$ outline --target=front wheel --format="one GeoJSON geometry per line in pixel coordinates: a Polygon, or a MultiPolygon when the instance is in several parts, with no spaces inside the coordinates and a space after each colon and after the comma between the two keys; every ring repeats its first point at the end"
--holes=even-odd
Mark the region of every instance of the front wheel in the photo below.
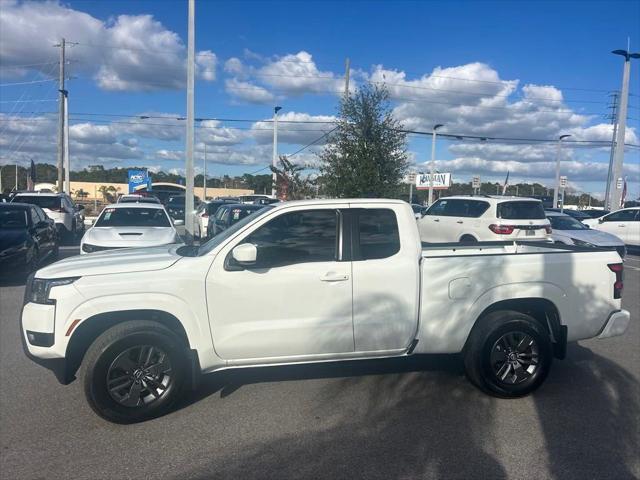
{"type": "Polygon", "coordinates": [[[503,398],[512,398],[524,396],[536,390],[545,380],[549,372],[553,357],[553,349],[548,332],[531,316],[515,311],[498,311],[489,314],[480,320],[471,333],[464,354],[464,360],[466,373],[471,382],[486,393],[503,398]]]}
{"type": "Polygon", "coordinates": [[[103,418],[116,423],[135,423],[163,415],[170,410],[182,393],[188,370],[185,345],[176,339],[176,335],[164,326],[152,321],[130,321],[113,326],[100,335],[91,346],[84,359],[84,388],[86,397],[92,409],[103,418]]]}

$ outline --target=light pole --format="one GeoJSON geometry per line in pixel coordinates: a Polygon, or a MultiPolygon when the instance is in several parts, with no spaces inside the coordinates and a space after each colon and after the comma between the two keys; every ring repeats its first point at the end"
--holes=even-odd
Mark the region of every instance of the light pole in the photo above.
{"type": "Polygon", "coordinates": [[[428,201],[428,205],[431,206],[433,202],[433,181],[435,161],[435,157],[436,133],[437,129],[443,127],[443,124],[437,124],[433,126],[432,137],[432,145],[431,154],[430,173],[429,177],[430,179],[429,184],[428,201]]]}
{"type": "Polygon", "coordinates": [[[553,207],[557,209],[558,203],[558,197],[560,185],[560,160],[562,140],[571,136],[572,135],[567,134],[559,136],[557,146],[556,161],[555,184],[554,192],[553,207]]]}
{"type": "Polygon", "coordinates": [[[609,189],[611,197],[609,206],[611,210],[616,210],[622,207],[621,202],[622,191],[618,186],[618,180],[622,177],[624,154],[624,143],[628,105],[630,69],[630,60],[640,58],[640,53],[629,53],[629,45],[627,50],[615,50],[611,53],[623,56],[625,59],[623,70],[623,77],[619,108],[617,112],[617,128],[611,185],[609,189]]]}
{"type": "MultiPolygon", "coordinates": [[[[273,128],[273,146],[272,167],[277,168],[278,153],[277,150],[277,140],[278,118],[278,112],[283,108],[279,106],[274,107],[273,128]]],[[[272,180],[273,184],[272,189],[272,196],[276,199],[277,191],[277,175],[275,171],[272,174],[272,180]]]]}

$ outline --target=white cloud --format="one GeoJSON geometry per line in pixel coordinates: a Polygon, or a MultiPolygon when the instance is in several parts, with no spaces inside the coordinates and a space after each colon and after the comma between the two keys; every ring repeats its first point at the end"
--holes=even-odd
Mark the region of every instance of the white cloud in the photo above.
{"type": "Polygon", "coordinates": [[[270,103],[275,99],[274,95],[264,88],[251,83],[239,80],[236,78],[232,78],[225,81],[225,88],[227,92],[236,99],[251,103],[262,104],[270,103]]]}
{"type": "MultiPolygon", "coordinates": [[[[333,123],[338,119],[334,116],[330,115],[311,115],[307,113],[297,112],[287,112],[279,115],[278,134],[278,142],[290,144],[307,144],[315,140],[335,127],[333,123]],[[301,123],[287,123],[289,122],[303,122],[301,123]],[[313,123],[315,122],[328,122],[326,123],[313,123]]],[[[257,143],[262,144],[271,143],[273,139],[273,123],[268,121],[253,123],[251,132],[253,137],[257,143]]],[[[326,141],[326,137],[316,143],[322,146],[326,141]]]]}
{"type": "MultiPolygon", "coordinates": [[[[57,52],[53,47],[64,36],[69,43],[69,57],[74,60],[69,67],[70,72],[93,75],[98,85],[104,90],[129,91],[142,91],[183,88],[186,78],[186,49],[180,37],[174,32],[167,29],[150,15],[121,15],[105,23],[86,13],[71,8],[57,2],[18,2],[10,1],[4,3],[0,13],[0,30],[2,34],[0,45],[0,60],[3,75],[24,75],[28,70],[12,67],[25,64],[46,63],[33,68],[49,75],[57,74],[56,62],[57,52]]],[[[197,76],[206,81],[214,81],[217,59],[213,52],[207,50],[197,53],[197,76]]]]}

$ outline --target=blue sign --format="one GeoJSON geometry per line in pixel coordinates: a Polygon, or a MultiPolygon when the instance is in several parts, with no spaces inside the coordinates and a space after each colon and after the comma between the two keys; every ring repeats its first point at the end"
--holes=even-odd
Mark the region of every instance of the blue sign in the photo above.
{"type": "Polygon", "coordinates": [[[147,170],[129,170],[128,175],[129,193],[133,193],[141,186],[149,187],[150,181],[147,170]]]}

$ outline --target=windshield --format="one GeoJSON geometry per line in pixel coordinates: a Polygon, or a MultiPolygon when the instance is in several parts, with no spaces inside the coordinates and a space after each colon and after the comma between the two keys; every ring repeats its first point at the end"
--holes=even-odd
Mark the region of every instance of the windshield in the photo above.
{"type": "Polygon", "coordinates": [[[14,202],[26,203],[30,204],[37,205],[42,208],[53,210],[59,210],[61,207],[61,201],[60,197],[52,196],[25,195],[24,195],[21,195],[14,197],[14,202]]]}
{"type": "Polygon", "coordinates": [[[230,237],[246,225],[273,208],[270,206],[265,206],[242,219],[230,227],[213,237],[199,248],[198,255],[205,255],[219,245],[225,240],[230,237]]]}
{"type": "Polygon", "coordinates": [[[549,216],[548,218],[551,224],[552,230],[584,230],[589,228],[579,221],[571,217],[567,216],[549,216]]]}
{"type": "Polygon", "coordinates": [[[95,227],[169,227],[170,223],[168,218],[163,209],[155,208],[106,208],[97,221],[95,227]]]}
{"type": "Polygon", "coordinates": [[[538,201],[512,201],[508,202],[503,202],[498,204],[497,209],[497,214],[498,218],[506,219],[529,220],[545,219],[546,217],[542,203],[538,201]]]}
{"type": "Polygon", "coordinates": [[[27,212],[24,208],[14,210],[10,209],[4,209],[4,208],[0,210],[0,229],[5,229],[26,228],[27,224],[27,212]]]}

